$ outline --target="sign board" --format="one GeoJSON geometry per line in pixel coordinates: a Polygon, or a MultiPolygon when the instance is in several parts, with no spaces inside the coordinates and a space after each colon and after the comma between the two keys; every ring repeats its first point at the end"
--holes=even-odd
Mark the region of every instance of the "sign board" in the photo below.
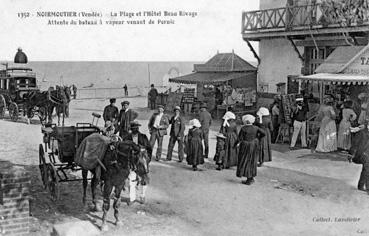
{"type": "Polygon", "coordinates": [[[354,60],[353,60],[351,64],[349,64],[347,68],[342,72],[345,74],[350,74],[365,75],[369,75],[369,51],[367,51],[363,53],[354,60]]]}
{"type": "Polygon", "coordinates": [[[193,88],[185,88],[183,95],[183,99],[182,102],[185,103],[193,103],[194,101],[195,93],[195,89],[193,88]]]}

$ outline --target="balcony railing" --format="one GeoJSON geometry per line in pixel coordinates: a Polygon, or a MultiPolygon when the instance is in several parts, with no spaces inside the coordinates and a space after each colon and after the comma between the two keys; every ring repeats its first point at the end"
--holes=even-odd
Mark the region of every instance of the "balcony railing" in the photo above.
{"type": "Polygon", "coordinates": [[[283,8],[268,9],[255,11],[243,12],[242,17],[242,33],[265,30],[270,31],[278,30],[283,31],[289,31],[312,28],[340,27],[345,26],[350,27],[365,24],[369,24],[369,13],[368,9],[360,9],[360,12],[345,12],[349,17],[336,16],[338,15],[326,6],[321,4],[316,4],[315,5],[287,6],[283,8]]]}

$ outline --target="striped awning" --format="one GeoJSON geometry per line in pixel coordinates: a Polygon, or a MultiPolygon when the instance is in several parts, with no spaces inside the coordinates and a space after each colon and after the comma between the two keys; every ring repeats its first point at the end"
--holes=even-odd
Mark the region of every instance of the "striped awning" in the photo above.
{"type": "Polygon", "coordinates": [[[365,85],[369,84],[369,75],[364,75],[344,74],[323,73],[317,73],[319,74],[315,74],[304,76],[299,76],[294,79],[295,80],[307,81],[316,82],[322,82],[325,84],[349,85],[365,85]]]}
{"type": "Polygon", "coordinates": [[[227,81],[246,77],[255,74],[254,70],[251,72],[197,72],[169,79],[169,82],[187,84],[221,84],[227,81]]]}

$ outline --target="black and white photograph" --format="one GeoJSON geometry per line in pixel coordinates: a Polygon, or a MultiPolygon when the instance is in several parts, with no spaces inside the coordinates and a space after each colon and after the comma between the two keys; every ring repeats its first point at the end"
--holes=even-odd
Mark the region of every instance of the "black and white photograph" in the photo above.
{"type": "Polygon", "coordinates": [[[330,236],[369,235],[369,0],[239,0],[225,1],[203,0],[107,0],[2,0],[0,15],[0,235],[61,236],[129,235],[136,236],[276,236],[330,236]]]}

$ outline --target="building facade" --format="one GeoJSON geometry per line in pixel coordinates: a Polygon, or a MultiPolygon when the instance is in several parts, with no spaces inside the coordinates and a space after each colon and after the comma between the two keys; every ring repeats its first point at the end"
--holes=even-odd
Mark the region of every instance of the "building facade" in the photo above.
{"type": "Polygon", "coordinates": [[[242,37],[254,53],[259,62],[258,71],[258,92],[277,93],[278,85],[285,83],[286,87],[285,92],[295,92],[296,86],[293,78],[299,75],[308,75],[313,74],[315,70],[330,54],[334,49],[340,46],[359,46],[368,44],[369,20],[369,11],[366,1],[357,1],[351,4],[340,5],[342,1],[335,2],[322,0],[260,0],[260,10],[247,12],[243,12],[242,17],[242,37]],[[259,52],[255,51],[250,43],[253,41],[259,42],[259,52]]]}

